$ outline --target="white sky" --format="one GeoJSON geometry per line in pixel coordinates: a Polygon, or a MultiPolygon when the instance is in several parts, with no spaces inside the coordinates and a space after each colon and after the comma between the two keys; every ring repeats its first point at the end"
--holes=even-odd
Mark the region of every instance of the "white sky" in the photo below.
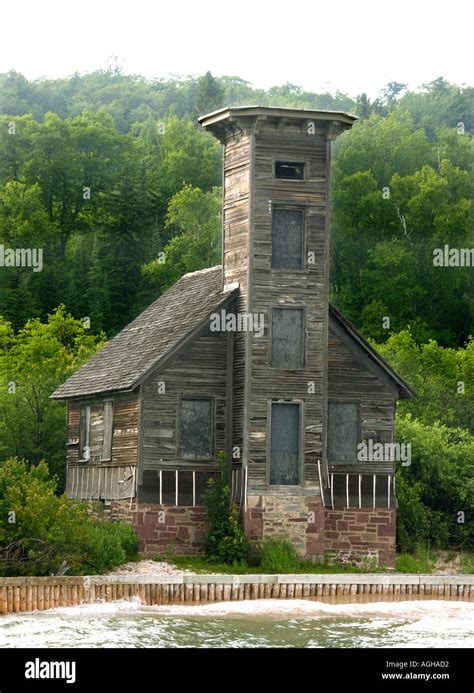
{"type": "Polygon", "coordinates": [[[29,78],[66,76],[76,71],[87,72],[106,67],[111,56],[117,56],[124,72],[141,74],[147,77],[200,74],[210,69],[215,76],[236,75],[259,87],[267,88],[290,81],[312,91],[342,91],[354,95],[365,91],[373,98],[388,81],[408,82],[412,89],[439,76],[460,84],[473,82],[473,0],[442,1],[438,0],[294,0],[244,0],[230,1],[147,0],[20,0],[3,3],[0,15],[0,73],[14,68],[29,78]]]}

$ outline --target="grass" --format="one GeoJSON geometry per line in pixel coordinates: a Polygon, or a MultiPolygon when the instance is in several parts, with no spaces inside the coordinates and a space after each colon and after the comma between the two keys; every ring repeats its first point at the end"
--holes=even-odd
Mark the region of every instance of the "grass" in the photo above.
{"type": "MultiPolygon", "coordinates": [[[[286,572],[293,574],[329,574],[352,573],[381,573],[388,572],[393,574],[393,569],[379,568],[370,563],[361,567],[355,567],[351,565],[330,562],[327,557],[321,562],[317,562],[298,560],[293,569],[285,571],[261,567],[262,565],[250,565],[246,563],[229,564],[212,561],[204,556],[180,556],[169,553],[165,556],[155,556],[153,560],[169,562],[179,569],[191,571],[198,574],[233,574],[237,575],[254,574],[277,574],[286,572]]],[[[412,574],[432,574],[437,567],[438,552],[419,547],[414,553],[401,553],[397,555],[395,568],[396,572],[412,574]]],[[[460,572],[464,574],[474,574],[474,552],[462,552],[460,560],[460,572]]]]}
{"type": "MultiPolygon", "coordinates": [[[[223,574],[234,574],[238,575],[251,574],[279,574],[278,570],[263,570],[260,565],[255,566],[251,566],[246,563],[234,564],[217,563],[209,560],[202,556],[156,556],[153,560],[160,561],[165,560],[171,563],[180,569],[184,569],[191,570],[198,574],[206,574],[210,573],[223,574]]],[[[342,564],[331,564],[327,562],[320,563],[308,561],[298,561],[295,569],[291,570],[291,574],[319,574],[326,573],[330,574],[349,573],[383,572],[385,571],[369,566],[366,568],[357,568],[350,565],[342,564]]]]}
{"type": "MultiPolygon", "coordinates": [[[[314,574],[367,573],[393,573],[395,569],[377,567],[372,560],[356,567],[348,563],[338,563],[326,554],[322,561],[312,561],[299,559],[294,548],[287,540],[271,539],[262,543],[257,551],[251,552],[249,560],[231,564],[215,561],[203,555],[195,556],[174,555],[172,547],[165,556],[159,554],[152,559],[156,561],[166,561],[179,569],[192,571],[197,574],[233,574],[237,575],[256,574],[314,574]]],[[[396,554],[395,572],[413,574],[430,574],[434,572],[452,574],[474,574],[474,552],[458,551],[452,549],[443,551],[419,545],[414,551],[396,554]]]]}
{"type": "Polygon", "coordinates": [[[406,553],[397,555],[395,565],[397,571],[403,573],[424,574],[428,574],[432,572],[434,567],[435,561],[428,555],[414,555],[406,553]]]}
{"type": "Polygon", "coordinates": [[[401,553],[396,556],[396,570],[400,572],[419,574],[429,574],[435,572],[445,572],[449,574],[474,574],[474,552],[464,552],[451,549],[447,551],[443,550],[428,549],[424,547],[419,547],[411,553],[401,553]]]}
{"type": "Polygon", "coordinates": [[[461,565],[463,573],[468,574],[474,574],[474,552],[467,552],[462,554],[461,559],[461,565]]]}

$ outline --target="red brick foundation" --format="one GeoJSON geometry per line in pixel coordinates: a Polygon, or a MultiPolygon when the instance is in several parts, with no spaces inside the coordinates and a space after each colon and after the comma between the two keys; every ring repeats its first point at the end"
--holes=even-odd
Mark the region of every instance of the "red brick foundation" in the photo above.
{"type": "Polygon", "coordinates": [[[130,508],[130,501],[113,501],[111,508],[111,518],[124,521],[133,526],[140,540],[139,553],[144,556],[152,556],[172,550],[175,555],[196,555],[202,553],[203,541],[207,530],[206,513],[205,507],[176,506],[148,504],[139,504],[133,503],[130,508]]]}

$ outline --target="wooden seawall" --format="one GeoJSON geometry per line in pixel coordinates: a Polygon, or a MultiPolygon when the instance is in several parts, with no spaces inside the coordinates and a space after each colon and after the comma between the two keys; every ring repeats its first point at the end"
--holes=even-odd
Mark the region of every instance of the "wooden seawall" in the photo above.
{"type": "Polygon", "coordinates": [[[0,614],[14,613],[112,601],[139,598],[144,605],[153,605],[231,601],[250,599],[285,599],[315,597],[339,598],[343,601],[366,597],[372,601],[402,601],[408,598],[455,599],[474,602],[474,576],[468,575],[444,576],[425,575],[337,574],[311,575],[190,575],[157,577],[149,576],[26,577],[0,578],[0,614]]]}

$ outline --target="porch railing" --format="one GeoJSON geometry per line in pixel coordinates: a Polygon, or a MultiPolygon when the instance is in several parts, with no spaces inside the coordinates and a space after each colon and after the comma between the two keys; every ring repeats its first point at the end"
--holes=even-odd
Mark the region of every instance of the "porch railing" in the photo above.
{"type": "MultiPolygon", "coordinates": [[[[169,505],[195,507],[202,504],[202,498],[207,486],[207,481],[216,474],[216,470],[206,469],[163,468],[159,470],[144,470],[142,483],[139,487],[138,494],[139,502],[145,502],[169,505]]],[[[231,501],[241,507],[246,505],[245,494],[245,473],[240,466],[233,466],[230,471],[231,501]]]]}
{"type": "MultiPolygon", "coordinates": [[[[195,470],[171,468],[143,472],[152,474],[152,480],[148,479],[148,483],[140,487],[137,483],[136,466],[102,465],[69,465],[67,473],[66,492],[70,497],[83,500],[102,500],[107,501],[132,499],[137,496],[145,502],[196,507],[202,503],[202,496],[206,488],[208,479],[216,474],[214,470],[199,469],[195,470]]],[[[246,472],[239,466],[233,466],[230,473],[231,491],[231,501],[241,507],[246,507],[246,472]]]]}
{"type": "Polygon", "coordinates": [[[321,466],[318,461],[318,468],[322,502],[324,507],[355,509],[383,507],[396,508],[396,482],[394,473],[379,473],[339,472],[331,471],[328,475],[328,484],[324,486],[321,471],[321,466]]]}

